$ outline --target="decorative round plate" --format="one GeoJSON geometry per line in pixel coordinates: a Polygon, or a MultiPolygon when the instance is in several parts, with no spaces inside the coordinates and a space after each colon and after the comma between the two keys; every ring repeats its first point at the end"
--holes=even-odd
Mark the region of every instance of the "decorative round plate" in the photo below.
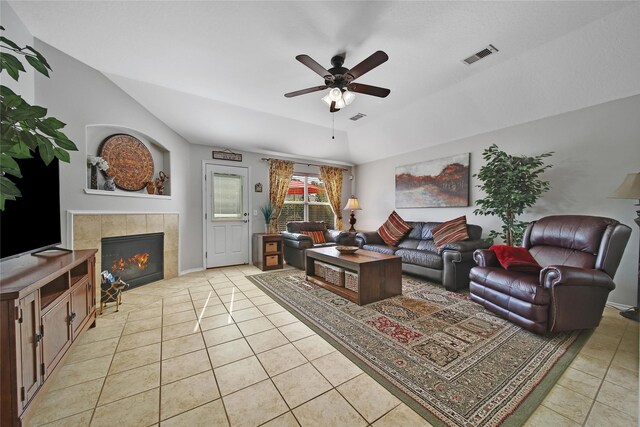
{"type": "Polygon", "coordinates": [[[135,191],[143,189],[148,182],[152,180],[154,172],[154,166],[153,159],[149,150],[141,141],[131,135],[121,134],[109,136],[102,144],[100,150],[100,156],[104,158],[108,163],[109,167],[105,172],[108,176],[112,176],[117,187],[124,190],[135,191]]]}
{"type": "Polygon", "coordinates": [[[354,246],[336,246],[336,249],[341,253],[348,254],[352,254],[356,252],[359,248],[360,247],[354,246]]]}

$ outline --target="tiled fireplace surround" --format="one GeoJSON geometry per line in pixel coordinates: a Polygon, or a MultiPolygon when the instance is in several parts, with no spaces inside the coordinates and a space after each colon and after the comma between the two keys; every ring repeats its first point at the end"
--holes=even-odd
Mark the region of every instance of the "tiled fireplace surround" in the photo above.
{"type": "MultiPolygon", "coordinates": [[[[110,237],[164,232],[164,279],[178,277],[179,238],[178,213],[128,213],[68,211],[68,239],[71,243],[72,249],[99,249],[96,258],[96,283],[99,283],[98,275],[102,271],[101,264],[101,238],[110,237]]],[[[100,288],[96,287],[99,302],[100,288]]]]}

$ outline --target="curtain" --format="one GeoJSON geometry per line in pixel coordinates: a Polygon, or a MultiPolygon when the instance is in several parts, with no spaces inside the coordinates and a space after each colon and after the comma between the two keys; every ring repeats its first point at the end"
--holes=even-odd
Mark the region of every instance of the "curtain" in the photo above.
{"type": "Polygon", "coordinates": [[[341,200],[343,177],[342,169],[328,166],[320,166],[320,179],[324,182],[327,195],[332,210],[337,217],[336,230],[342,230],[343,225],[342,220],[342,204],[341,200]]]}
{"type": "Polygon", "coordinates": [[[270,202],[273,207],[273,213],[270,222],[270,231],[272,232],[277,231],[277,224],[288,190],[293,173],[293,167],[294,163],[290,161],[275,159],[271,159],[269,162],[269,166],[270,202]]]}

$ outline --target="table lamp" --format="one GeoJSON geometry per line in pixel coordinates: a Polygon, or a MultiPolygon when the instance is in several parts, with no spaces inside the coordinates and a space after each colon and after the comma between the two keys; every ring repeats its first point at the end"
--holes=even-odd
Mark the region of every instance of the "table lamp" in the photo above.
{"type": "MultiPolygon", "coordinates": [[[[640,226],[640,173],[629,173],[626,177],[622,184],[615,191],[610,197],[624,199],[638,199],[639,203],[635,205],[639,207],[637,211],[637,216],[634,221],[640,226]]],[[[639,316],[638,309],[640,305],[640,273],[638,276],[638,282],[637,299],[636,306],[624,311],[619,312],[623,317],[638,321],[639,316]]],[[[640,258],[639,260],[639,267],[640,265],[640,258]]]]}
{"type": "Polygon", "coordinates": [[[354,227],[356,220],[354,211],[357,210],[361,210],[358,200],[355,196],[352,195],[348,200],[347,204],[346,205],[343,210],[351,210],[350,218],[349,222],[351,225],[350,229],[347,231],[355,233],[356,231],[354,227]]]}

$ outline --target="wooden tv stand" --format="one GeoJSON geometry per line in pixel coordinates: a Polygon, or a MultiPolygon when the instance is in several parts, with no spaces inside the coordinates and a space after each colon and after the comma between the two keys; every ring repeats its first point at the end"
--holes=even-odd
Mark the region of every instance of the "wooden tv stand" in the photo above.
{"type": "Polygon", "coordinates": [[[35,256],[26,255],[0,263],[0,366],[0,426],[20,426],[27,413],[29,406],[74,341],[83,331],[95,325],[96,316],[95,265],[95,255],[97,251],[92,249],[63,253],[56,251],[41,253],[35,256]]]}

